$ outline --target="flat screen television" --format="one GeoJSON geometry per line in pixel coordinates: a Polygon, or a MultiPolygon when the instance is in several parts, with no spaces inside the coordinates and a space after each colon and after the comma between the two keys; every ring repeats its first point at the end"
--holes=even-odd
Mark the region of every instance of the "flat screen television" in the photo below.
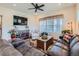
{"type": "Polygon", "coordinates": [[[19,16],[15,16],[14,14],[13,19],[13,25],[27,25],[27,18],[19,16]]]}

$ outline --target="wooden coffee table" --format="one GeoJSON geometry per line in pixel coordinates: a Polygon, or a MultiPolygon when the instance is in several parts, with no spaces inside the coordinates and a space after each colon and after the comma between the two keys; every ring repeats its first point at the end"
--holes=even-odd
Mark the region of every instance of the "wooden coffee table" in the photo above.
{"type": "Polygon", "coordinates": [[[48,37],[48,39],[43,39],[39,38],[37,41],[37,48],[40,49],[42,49],[45,53],[49,47],[49,46],[53,44],[53,38],[51,37],[52,38],[48,37]]]}

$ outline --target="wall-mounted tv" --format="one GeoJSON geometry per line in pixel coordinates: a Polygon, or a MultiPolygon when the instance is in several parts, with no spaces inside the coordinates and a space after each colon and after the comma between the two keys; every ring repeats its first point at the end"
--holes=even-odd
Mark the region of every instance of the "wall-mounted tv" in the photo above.
{"type": "Polygon", "coordinates": [[[15,16],[14,14],[13,19],[13,25],[27,25],[27,18],[19,16],[15,16]]]}

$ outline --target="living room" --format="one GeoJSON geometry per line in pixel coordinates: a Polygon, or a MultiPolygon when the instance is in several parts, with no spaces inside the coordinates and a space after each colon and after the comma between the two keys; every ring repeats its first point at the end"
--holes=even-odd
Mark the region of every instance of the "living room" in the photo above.
{"type": "MultiPolygon", "coordinates": [[[[63,35],[61,34],[63,30],[70,30],[70,33],[71,31],[73,35],[79,34],[78,33],[79,25],[78,21],[79,17],[78,18],[79,12],[79,4],[73,3],[0,3],[0,14],[2,18],[1,19],[1,34],[2,32],[1,37],[4,41],[5,40],[9,41],[16,40],[16,36],[15,35],[12,39],[10,31],[13,30],[20,32],[22,31],[22,33],[24,32],[25,34],[25,31],[23,30],[25,30],[29,31],[29,35],[31,38],[32,39],[36,39],[29,43],[35,48],[36,48],[36,43],[37,45],[39,41],[37,41],[37,44],[35,40],[39,38],[36,37],[40,37],[41,33],[43,34],[47,34],[47,36],[51,36],[51,38],[53,37],[55,39],[59,39],[59,36],[63,35]],[[50,19],[55,20],[57,21],[51,21],[52,20],[50,19]],[[41,7],[39,9],[39,6],[43,6],[41,7]],[[14,23],[18,21],[19,23],[14,23]],[[59,18],[60,21],[58,21],[59,18]],[[19,24],[20,22],[22,24],[19,24]],[[45,32],[45,33],[42,32],[46,31],[45,32]],[[21,20],[23,19],[24,21],[21,20]],[[49,23],[48,25],[46,24],[49,23]],[[24,20],[25,19],[27,20],[24,20]],[[50,22],[47,22],[48,21],[50,22]],[[47,27],[44,27],[45,26],[47,27]]],[[[45,47],[37,47],[40,48],[44,49],[42,50],[40,50],[44,52],[44,55],[47,55],[47,50],[49,47],[48,45],[46,49],[46,45],[45,47]]],[[[51,42],[49,43],[47,44],[50,45],[53,43],[51,42]]],[[[63,53],[63,54],[59,54],[62,55],[66,55],[64,54],[66,52],[63,52],[63,53]]],[[[48,42],[47,39],[46,41],[48,42]]],[[[21,36],[20,38],[22,38],[21,36]]],[[[26,38],[25,40],[27,40],[26,38]]],[[[74,53],[73,55],[75,55],[74,53]]]]}
{"type": "MultiPolygon", "coordinates": [[[[8,39],[10,39],[10,37],[8,31],[11,30],[12,26],[13,26],[13,15],[22,16],[28,18],[28,25],[30,30],[33,29],[33,28],[39,31],[41,31],[39,30],[40,27],[39,27],[39,19],[44,17],[43,17],[54,16],[54,15],[61,15],[61,14],[64,14],[64,18],[69,21],[66,21],[66,22],[64,26],[65,28],[62,28],[65,29],[67,27],[67,24],[68,22],[72,21],[74,26],[73,26],[73,29],[74,31],[73,32],[75,33],[75,28],[74,28],[75,27],[75,24],[74,21],[77,21],[75,20],[76,19],[76,13],[77,13],[77,10],[78,8],[76,8],[76,5],[74,4],[71,6],[67,8],[65,8],[60,10],[55,10],[55,11],[52,11],[50,12],[50,11],[47,13],[47,12],[45,12],[43,13],[43,12],[41,12],[39,13],[39,10],[38,13],[35,13],[33,11],[30,10],[30,11],[29,10],[27,12],[29,11],[30,12],[34,13],[32,15],[27,13],[24,13],[19,11],[4,7],[0,7],[0,13],[2,16],[5,16],[2,19],[6,19],[2,21],[3,23],[2,24],[3,31],[2,32],[3,32],[2,37],[4,39],[8,38],[8,39]],[[10,21],[7,24],[6,21],[10,21]],[[40,14],[40,13],[42,13],[40,14]],[[5,26],[5,25],[7,25],[5,26]],[[4,33],[4,32],[6,32],[4,33]],[[65,26],[66,26],[66,27],[65,26]],[[7,35],[6,35],[7,34],[7,35]],[[5,37],[6,36],[6,37],[5,37]]],[[[11,7],[14,8],[15,6],[11,7]]],[[[13,4],[10,4],[10,5],[13,5],[13,4]]],[[[5,6],[5,4],[3,4],[5,6]]],[[[49,4],[50,6],[51,4],[49,4]]],[[[29,7],[27,8],[28,9],[29,7]]],[[[61,6],[60,7],[61,7],[61,6]]],[[[51,8],[51,7],[50,7],[51,8]]]]}

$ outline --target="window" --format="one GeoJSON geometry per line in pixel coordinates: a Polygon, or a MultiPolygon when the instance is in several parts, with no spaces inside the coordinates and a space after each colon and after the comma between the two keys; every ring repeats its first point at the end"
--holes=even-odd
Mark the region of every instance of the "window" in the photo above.
{"type": "Polygon", "coordinates": [[[48,32],[48,33],[52,32],[57,33],[61,33],[62,29],[63,17],[59,16],[54,16],[56,17],[51,17],[40,19],[40,32],[48,32]]]}

